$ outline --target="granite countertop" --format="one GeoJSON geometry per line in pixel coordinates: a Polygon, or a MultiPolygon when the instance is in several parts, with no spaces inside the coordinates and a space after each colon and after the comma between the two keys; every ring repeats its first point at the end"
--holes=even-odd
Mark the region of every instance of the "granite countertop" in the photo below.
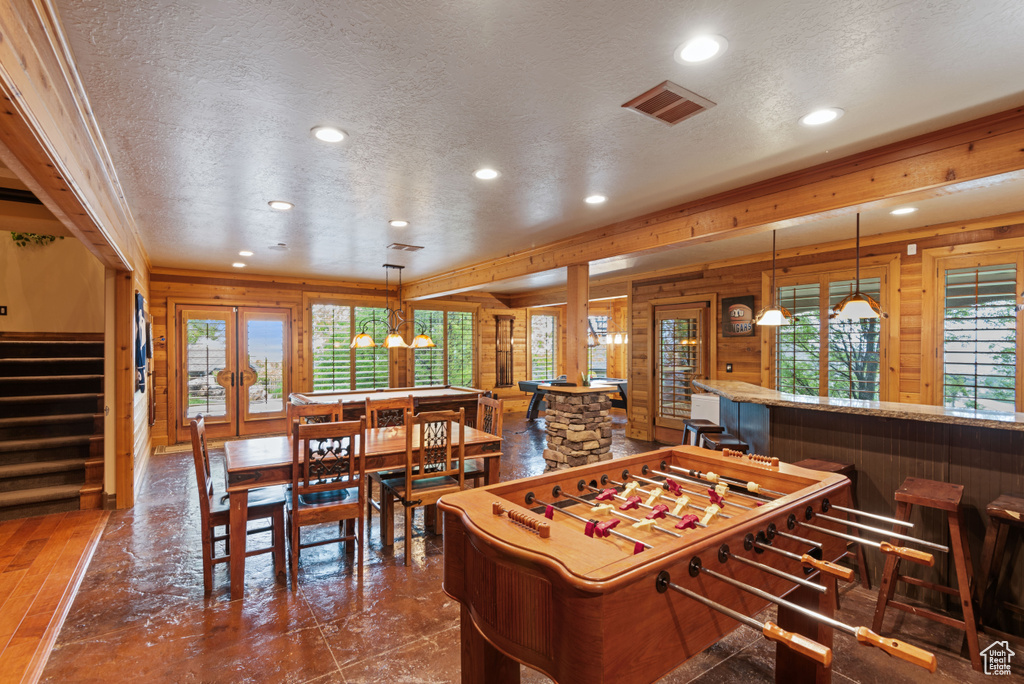
{"type": "Polygon", "coordinates": [[[948,408],[938,406],[890,402],[881,402],[798,395],[780,392],[744,382],[717,380],[694,380],[692,384],[705,391],[718,395],[735,402],[753,403],[762,405],[867,415],[883,418],[900,419],[1024,431],[1024,413],[1002,412],[998,411],[948,408]]]}

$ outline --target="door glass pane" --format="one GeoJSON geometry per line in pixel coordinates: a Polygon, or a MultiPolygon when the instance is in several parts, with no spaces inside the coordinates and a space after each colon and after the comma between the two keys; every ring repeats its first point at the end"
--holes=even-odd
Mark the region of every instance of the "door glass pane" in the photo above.
{"type": "MultiPolygon", "coordinates": [[[[830,319],[828,334],[828,396],[862,400],[879,400],[880,385],[881,318],[853,320],[830,319]]],[[[829,308],[835,307],[844,298],[853,293],[856,285],[854,280],[829,282],[829,308]]],[[[861,278],[860,291],[879,301],[881,293],[881,278],[861,278]]]]}
{"type": "Polygon", "coordinates": [[[186,420],[190,420],[201,414],[205,416],[225,416],[227,412],[226,400],[228,391],[217,380],[217,374],[227,367],[228,337],[227,320],[212,318],[186,318],[185,323],[186,338],[185,351],[186,390],[185,413],[186,420]]]}
{"type": "Polygon", "coordinates": [[[531,380],[546,380],[555,378],[556,354],[556,315],[532,315],[530,319],[531,349],[531,380]]]}
{"type": "Polygon", "coordinates": [[[256,381],[248,387],[248,414],[259,413],[280,412],[285,410],[284,381],[283,375],[285,323],[281,320],[248,319],[246,323],[246,366],[256,373],[256,381]]]}
{"type": "Polygon", "coordinates": [[[312,304],[312,344],[313,390],[351,390],[350,344],[353,333],[350,328],[351,307],[331,304],[312,304]]]}
{"type": "Polygon", "coordinates": [[[813,284],[779,287],[779,303],[790,311],[795,318],[790,324],[776,328],[776,390],[783,392],[804,395],[817,396],[819,392],[820,327],[819,300],[820,284],[813,284]]]}
{"type": "Polygon", "coordinates": [[[1016,335],[1016,266],[1012,264],[946,270],[943,330],[943,403],[947,407],[1015,411],[1016,335]]]}
{"type": "Polygon", "coordinates": [[[658,417],[683,420],[690,417],[691,409],[692,381],[695,375],[701,368],[701,356],[702,352],[700,322],[700,315],[661,319],[657,322],[658,394],[659,400],[658,417]]]}

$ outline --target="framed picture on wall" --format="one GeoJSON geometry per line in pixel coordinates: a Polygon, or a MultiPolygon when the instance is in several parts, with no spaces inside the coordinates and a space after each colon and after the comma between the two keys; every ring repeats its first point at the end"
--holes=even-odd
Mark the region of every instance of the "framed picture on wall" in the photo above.
{"type": "Polygon", "coordinates": [[[722,299],[722,328],[721,333],[723,337],[737,337],[754,336],[755,328],[753,318],[755,297],[752,295],[722,299]]]}

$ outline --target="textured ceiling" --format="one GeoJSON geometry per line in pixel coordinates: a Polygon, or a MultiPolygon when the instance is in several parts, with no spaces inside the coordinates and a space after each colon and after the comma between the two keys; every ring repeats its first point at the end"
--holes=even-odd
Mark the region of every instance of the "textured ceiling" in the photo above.
{"type": "Polygon", "coordinates": [[[226,270],[242,248],[256,252],[247,259],[253,272],[381,281],[384,261],[408,264],[407,280],[455,268],[950,124],[1006,109],[1023,101],[1024,5],[1020,0],[796,0],[557,2],[542,0],[457,2],[401,0],[190,1],[56,0],[83,80],[153,265],[226,270]],[[710,110],[672,128],[621,109],[619,105],[667,78],[717,103],[710,110]],[[704,31],[725,34],[731,46],[722,57],[702,65],[679,65],[672,50],[687,37],[704,31]],[[831,125],[813,130],[796,124],[799,116],[822,106],[843,107],[847,115],[831,125]],[[334,124],[352,136],[339,146],[322,144],[308,135],[311,126],[334,124]],[[426,246],[415,254],[388,252],[385,245],[395,241],[426,246]],[[470,175],[483,165],[498,168],[503,176],[487,183],[470,175]],[[279,214],[266,206],[273,198],[295,202],[295,210],[279,214]],[[587,206],[581,199],[594,192],[610,196],[605,205],[587,206]],[[408,229],[389,228],[391,217],[411,221],[408,229]],[[286,242],[287,251],[267,249],[286,242]]]}

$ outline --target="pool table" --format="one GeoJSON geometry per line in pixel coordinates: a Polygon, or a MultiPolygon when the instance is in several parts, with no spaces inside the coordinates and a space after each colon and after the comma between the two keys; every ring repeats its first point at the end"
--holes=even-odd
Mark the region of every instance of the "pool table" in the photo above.
{"type": "Polygon", "coordinates": [[[291,401],[296,404],[329,403],[343,402],[343,420],[358,420],[364,413],[366,399],[400,398],[411,394],[414,399],[415,412],[465,409],[466,425],[476,426],[476,413],[478,397],[485,394],[485,390],[453,386],[424,386],[407,388],[385,388],[373,390],[333,391],[319,391],[304,393],[294,393],[290,395],[291,401]]]}

